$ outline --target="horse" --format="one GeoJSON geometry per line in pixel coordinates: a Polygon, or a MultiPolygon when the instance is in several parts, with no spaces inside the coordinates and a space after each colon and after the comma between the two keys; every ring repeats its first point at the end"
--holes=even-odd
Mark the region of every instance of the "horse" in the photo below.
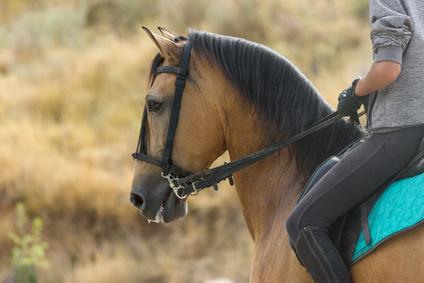
{"type": "MultiPolygon", "coordinates": [[[[160,51],[151,64],[150,79],[151,87],[145,98],[145,113],[138,147],[145,147],[145,159],[136,157],[130,198],[131,202],[148,221],[167,223],[187,215],[187,199],[175,185],[178,172],[184,177],[204,170],[227,150],[231,160],[237,160],[261,150],[274,143],[300,133],[333,111],[314,86],[288,59],[265,46],[242,39],[189,29],[188,36],[174,36],[167,29],[159,28],[161,34],[155,34],[143,26],[147,34],[160,51]],[[177,82],[184,77],[176,119],[174,113],[177,82]],[[165,151],[172,163],[164,162],[165,151]],[[192,49],[184,48],[190,43],[192,49]]],[[[298,196],[315,169],[320,163],[363,135],[363,131],[347,120],[342,119],[235,173],[232,177],[247,227],[254,243],[254,255],[251,269],[250,282],[312,282],[311,277],[301,265],[291,249],[284,223],[291,211],[298,196]]],[[[383,243],[369,255],[352,266],[350,272],[354,282],[420,282],[424,276],[424,228],[420,225],[383,243]]]]}

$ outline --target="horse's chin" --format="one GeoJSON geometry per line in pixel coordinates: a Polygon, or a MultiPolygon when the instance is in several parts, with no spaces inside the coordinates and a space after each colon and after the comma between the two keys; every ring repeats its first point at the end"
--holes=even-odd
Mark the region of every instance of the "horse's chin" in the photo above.
{"type": "Polygon", "coordinates": [[[176,196],[172,190],[171,190],[169,194],[165,199],[162,204],[157,213],[154,221],[150,219],[150,221],[158,223],[160,222],[164,223],[168,223],[183,217],[187,214],[188,208],[187,201],[180,199],[176,196]]]}

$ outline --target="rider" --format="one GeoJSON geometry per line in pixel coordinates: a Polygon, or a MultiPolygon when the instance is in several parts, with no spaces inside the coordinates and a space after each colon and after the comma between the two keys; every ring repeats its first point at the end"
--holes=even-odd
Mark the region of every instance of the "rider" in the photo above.
{"type": "Polygon", "coordinates": [[[374,62],[366,75],[353,81],[352,85],[340,94],[337,112],[347,115],[356,110],[364,103],[367,110],[368,125],[371,135],[368,139],[346,156],[326,174],[298,204],[287,219],[286,226],[290,238],[294,245],[299,258],[315,282],[351,282],[348,269],[327,235],[327,230],[333,222],[350,209],[371,194],[389,178],[402,170],[413,158],[424,135],[424,80],[422,76],[424,68],[424,57],[422,51],[424,47],[424,0],[369,0],[369,6],[374,62]]]}

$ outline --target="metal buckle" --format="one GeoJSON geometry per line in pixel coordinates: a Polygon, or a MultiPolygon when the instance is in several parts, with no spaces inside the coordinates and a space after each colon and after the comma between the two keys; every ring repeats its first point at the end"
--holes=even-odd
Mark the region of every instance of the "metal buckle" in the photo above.
{"type": "Polygon", "coordinates": [[[193,183],[192,186],[193,186],[194,192],[190,193],[191,196],[195,196],[199,194],[200,190],[197,190],[195,186],[196,183],[193,183]]]}
{"type": "Polygon", "coordinates": [[[168,180],[170,188],[174,191],[175,195],[180,199],[185,199],[189,196],[187,195],[182,195],[182,192],[180,190],[184,189],[182,185],[176,186],[176,181],[180,180],[179,179],[178,177],[175,177],[170,174],[164,175],[163,171],[160,175],[164,178],[168,180]],[[180,193],[181,192],[181,196],[180,193]]]}

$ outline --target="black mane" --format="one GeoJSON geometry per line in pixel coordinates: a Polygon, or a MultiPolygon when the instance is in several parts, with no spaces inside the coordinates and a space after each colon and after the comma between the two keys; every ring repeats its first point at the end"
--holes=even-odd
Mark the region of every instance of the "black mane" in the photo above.
{"type": "MultiPolygon", "coordinates": [[[[239,91],[242,100],[247,101],[254,106],[254,110],[259,117],[263,119],[265,124],[264,131],[270,133],[269,141],[274,143],[277,139],[286,138],[292,136],[304,130],[317,121],[333,112],[332,108],[323,98],[309,80],[287,59],[276,52],[264,46],[243,39],[230,37],[204,32],[190,30],[188,37],[193,43],[194,53],[206,56],[212,64],[218,64],[231,84],[239,91]]],[[[363,135],[362,131],[349,122],[342,120],[313,135],[298,141],[293,148],[293,153],[296,159],[299,171],[307,179],[322,161],[344,148],[347,144],[363,135]]],[[[161,61],[156,57],[152,65],[152,71],[161,61]]]]}

